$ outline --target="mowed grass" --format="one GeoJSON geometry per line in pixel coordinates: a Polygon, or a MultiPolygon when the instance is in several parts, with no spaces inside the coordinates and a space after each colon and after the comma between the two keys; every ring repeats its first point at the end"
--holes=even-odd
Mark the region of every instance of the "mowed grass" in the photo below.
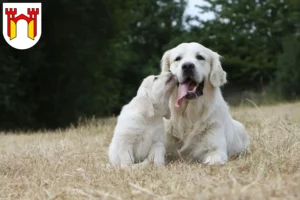
{"type": "Polygon", "coordinates": [[[252,153],[236,160],[231,160],[223,166],[215,166],[211,167],[196,163],[188,163],[181,161],[170,163],[165,168],[158,168],[148,167],[144,169],[108,169],[102,166],[108,162],[107,151],[114,129],[115,119],[99,120],[94,120],[77,128],[70,128],[64,131],[46,132],[39,132],[27,134],[15,134],[9,133],[0,135],[0,199],[127,199],[233,199],[300,199],[300,103],[273,106],[232,108],[232,113],[234,117],[244,123],[249,133],[251,140],[252,153]]]}

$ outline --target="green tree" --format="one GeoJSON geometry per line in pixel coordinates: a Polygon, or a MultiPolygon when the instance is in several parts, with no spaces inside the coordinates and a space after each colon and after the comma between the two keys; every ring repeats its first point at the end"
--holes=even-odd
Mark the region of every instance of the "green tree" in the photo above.
{"type": "Polygon", "coordinates": [[[295,23],[299,18],[293,15],[296,1],[289,0],[285,1],[279,0],[259,0],[255,1],[251,0],[206,0],[210,6],[199,6],[203,12],[213,12],[215,15],[215,19],[211,21],[205,21],[198,19],[200,23],[200,27],[193,27],[191,31],[194,36],[198,35],[198,41],[204,44],[218,52],[224,56],[223,65],[229,75],[229,81],[235,83],[243,84],[250,88],[258,87],[263,79],[265,85],[270,82],[276,71],[276,56],[282,52],[282,47],[281,40],[286,35],[296,31],[298,25],[295,23]]]}
{"type": "Polygon", "coordinates": [[[43,32],[40,41],[31,50],[19,51],[11,48],[3,40],[0,44],[0,59],[2,63],[0,70],[0,128],[49,128],[64,127],[75,122],[81,117],[98,117],[107,116],[118,113],[123,105],[129,101],[135,94],[137,88],[144,77],[150,73],[157,73],[159,69],[159,61],[164,47],[172,37],[177,37],[182,31],[181,18],[184,8],[184,1],[176,2],[170,0],[152,1],[130,0],[124,1],[120,0],[104,1],[106,0],[51,1],[43,0],[42,27],[43,32]]]}
{"type": "Polygon", "coordinates": [[[122,19],[124,23],[118,22],[119,32],[118,37],[114,40],[112,52],[116,53],[115,65],[120,70],[117,76],[121,81],[120,100],[120,104],[122,105],[128,102],[135,94],[143,78],[151,74],[159,73],[160,69],[160,61],[162,54],[165,50],[171,39],[177,37],[185,31],[182,25],[182,17],[185,7],[186,2],[182,0],[178,1],[168,0],[150,0],[148,1],[136,0],[121,2],[119,9],[116,10],[115,16],[122,19]]]}
{"type": "Polygon", "coordinates": [[[291,100],[299,97],[300,93],[300,89],[299,85],[300,81],[300,69],[299,65],[300,61],[300,38],[293,35],[290,35],[285,38],[283,42],[283,53],[279,55],[278,59],[277,66],[276,76],[274,82],[272,82],[272,88],[274,93],[277,97],[291,100]]]}

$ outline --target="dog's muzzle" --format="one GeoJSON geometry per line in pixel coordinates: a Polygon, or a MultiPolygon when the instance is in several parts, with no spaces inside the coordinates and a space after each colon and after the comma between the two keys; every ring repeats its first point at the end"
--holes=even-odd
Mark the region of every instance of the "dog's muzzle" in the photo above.
{"type": "Polygon", "coordinates": [[[182,69],[183,77],[192,77],[194,75],[195,65],[193,63],[187,62],[188,63],[184,63],[182,66],[182,69]]]}

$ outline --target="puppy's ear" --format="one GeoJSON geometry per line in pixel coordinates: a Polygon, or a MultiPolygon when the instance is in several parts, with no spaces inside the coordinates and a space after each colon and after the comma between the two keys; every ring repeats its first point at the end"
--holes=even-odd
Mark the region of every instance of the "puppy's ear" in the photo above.
{"type": "Polygon", "coordinates": [[[149,99],[145,96],[137,96],[136,99],[136,109],[144,116],[148,118],[152,117],[153,115],[154,117],[154,109],[153,105],[149,99]]]}
{"type": "Polygon", "coordinates": [[[169,50],[165,52],[161,60],[161,71],[164,72],[168,72],[170,68],[170,50],[169,50]]]}
{"type": "Polygon", "coordinates": [[[221,56],[218,54],[214,52],[213,53],[213,57],[211,63],[211,70],[209,79],[211,84],[215,87],[219,87],[223,85],[227,82],[227,75],[225,71],[222,68],[220,60],[221,56]]]}

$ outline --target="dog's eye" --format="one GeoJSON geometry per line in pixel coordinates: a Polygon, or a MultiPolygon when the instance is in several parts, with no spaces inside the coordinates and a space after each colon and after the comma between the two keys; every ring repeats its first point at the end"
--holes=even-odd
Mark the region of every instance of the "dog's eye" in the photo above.
{"type": "Polygon", "coordinates": [[[158,77],[154,77],[154,78],[153,82],[154,81],[158,79],[158,77]]]}
{"type": "Polygon", "coordinates": [[[203,56],[199,55],[198,55],[195,57],[199,60],[205,60],[203,56]]]}
{"type": "Polygon", "coordinates": [[[181,57],[179,56],[177,57],[176,57],[175,61],[180,61],[181,59],[181,57]]]}

